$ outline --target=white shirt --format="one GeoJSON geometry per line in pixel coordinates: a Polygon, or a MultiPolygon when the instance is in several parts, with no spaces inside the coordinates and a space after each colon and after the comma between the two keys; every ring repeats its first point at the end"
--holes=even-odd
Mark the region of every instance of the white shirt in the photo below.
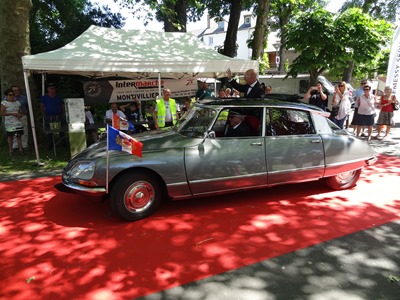
{"type": "Polygon", "coordinates": [[[349,92],[347,91],[343,93],[341,101],[338,94],[336,94],[336,98],[334,102],[336,106],[337,105],[340,103],[338,114],[335,118],[338,120],[340,120],[342,119],[351,112],[351,104],[349,94],[349,92]]]}
{"type": "Polygon", "coordinates": [[[374,104],[374,97],[371,93],[368,98],[364,95],[360,96],[359,99],[358,114],[365,115],[371,115],[375,113],[374,104]]]}
{"type": "Polygon", "coordinates": [[[254,83],[250,85],[246,93],[247,96],[251,91],[254,86],[255,86],[256,82],[254,82],[254,83]]]}
{"type": "MultiPolygon", "coordinates": [[[[164,103],[166,110],[165,122],[172,122],[172,115],[170,107],[170,102],[163,99],[162,99],[164,103]]],[[[158,107],[156,104],[155,108],[155,112],[158,112],[158,107]]]]}
{"type": "Polygon", "coordinates": [[[89,123],[90,124],[94,124],[93,116],[91,112],[89,111],[91,110],[87,110],[86,112],[85,110],[85,116],[87,120],[89,123]]]}

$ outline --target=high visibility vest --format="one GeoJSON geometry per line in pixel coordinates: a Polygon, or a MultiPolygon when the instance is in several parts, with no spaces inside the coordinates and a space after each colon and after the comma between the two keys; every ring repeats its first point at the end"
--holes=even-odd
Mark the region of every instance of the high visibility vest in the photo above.
{"type": "MultiPolygon", "coordinates": [[[[157,101],[157,123],[158,127],[163,127],[165,126],[166,108],[165,103],[163,98],[162,98],[158,100],[157,101]]],[[[171,114],[172,116],[172,121],[174,125],[176,124],[177,116],[176,103],[174,99],[170,98],[169,101],[171,114]]]]}

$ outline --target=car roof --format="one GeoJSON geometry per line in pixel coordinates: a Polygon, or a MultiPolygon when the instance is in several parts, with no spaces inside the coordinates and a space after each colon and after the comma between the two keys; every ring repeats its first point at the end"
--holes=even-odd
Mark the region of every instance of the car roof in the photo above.
{"type": "Polygon", "coordinates": [[[324,112],[323,110],[316,106],[305,103],[299,100],[303,98],[297,95],[275,94],[269,94],[264,98],[225,98],[221,99],[217,98],[209,98],[201,101],[201,104],[206,106],[218,108],[223,107],[258,107],[262,106],[275,107],[295,107],[308,110],[312,110],[324,112]]]}

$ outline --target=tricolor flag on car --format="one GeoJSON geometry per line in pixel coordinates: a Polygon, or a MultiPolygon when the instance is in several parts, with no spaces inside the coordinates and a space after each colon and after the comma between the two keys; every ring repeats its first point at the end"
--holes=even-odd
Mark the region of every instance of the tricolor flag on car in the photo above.
{"type": "Polygon", "coordinates": [[[135,127],[127,120],[121,117],[117,114],[113,114],[112,117],[112,127],[119,130],[130,130],[135,132],[135,127]]]}
{"type": "Polygon", "coordinates": [[[107,141],[108,145],[107,150],[117,150],[127,152],[137,156],[142,157],[142,150],[143,144],[139,141],[128,135],[108,125],[107,132],[107,141]]]}

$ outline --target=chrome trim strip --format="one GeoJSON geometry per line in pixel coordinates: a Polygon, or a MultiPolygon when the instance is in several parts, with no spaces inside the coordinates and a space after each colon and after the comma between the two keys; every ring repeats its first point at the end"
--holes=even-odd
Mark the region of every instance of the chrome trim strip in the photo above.
{"type": "Polygon", "coordinates": [[[198,183],[207,182],[220,181],[224,179],[227,180],[239,179],[243,178],[259,176],[263,177],[267,176],[267,175],[266,171],[265,173],[261,173],[242,175],[232,176],[226,177],[222,177],[210,179],[204,179],[192,181],[189,183],[198,183]]]}
{"type": "Polygon", "coordinates": [[[102,195],[106,193],[106,189],[102,187],[87,187],[74,183],[66,181],[63,180],[62,183],[63,185],[72,190],[78,193],[82,193],[94,195],[102,195]]]}

